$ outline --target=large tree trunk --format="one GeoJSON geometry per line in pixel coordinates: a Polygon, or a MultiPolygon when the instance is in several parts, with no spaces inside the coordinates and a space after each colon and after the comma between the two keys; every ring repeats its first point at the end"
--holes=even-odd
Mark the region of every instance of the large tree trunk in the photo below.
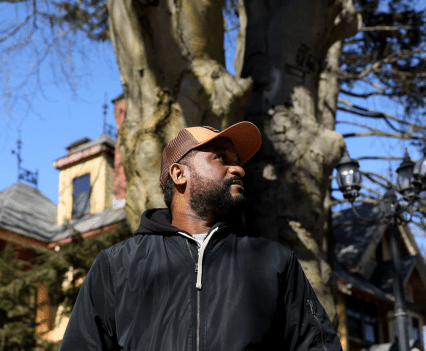
{"type": "Polygon", "coordinates": [[[244,34],[239,33],[236,63],[238,77],[253,77],[253,101],[245,113],[245,119],[253,122],[262,130],[263,144],[260,151],[246,166],[249,190],[249,204],[246,215],[247,225],[262,235],[281,242],[294,250],[304,270],[331,319],[335,321],[337,316],[332,292],[333,286],[331,271],[327,257],[327,237],[324,233],[328,224],[330,176],[343,151],[344,143],[342,136],[334,131],[336,102],[339,88],[338,75],[342,38],[355,34],[360,24],[360,20],[351,1],[309,0],[265,1],[239,0],[238,9],[244,34]]]}
{"type": "Polygon", "coordinates": [[[206,0],[108,0],[108,7],[111,35],[118,62],[128,114],[118,137],[128,183],[126,199],[126,211],[132,229],[136,229],[143,210],[164,205],[158,181],[162,148],[183,127],[204,124],[222,129],[244,118],[255,123],[261,131],[264,139],[261,150],[247,166],[247,183],[250,189],[250,204],[247,218],[250,228],[256,228],[262,235],[284,243],[295,251],[309,279],[332,319],[336,316],[330,283],[331,271],[326,258],[327,246],[324,231],[328,209],[326,205],[332,169],[341,155],[344,143],[342,137],[333,131],[338,85],[337,76],[342,38],[356,33],[359,21],[351,0],[240,0],[238,5],[241,27],[239,35],[236,63],[237,77],[230,75],[224,68],[222,1],[206,0]],[[254,98],[249,106],[251,92],[254,98]]]}
{"type": "Polygon", "coordinates": [[[237,78],[227,72],[224,66],[222,1],[208,0],[176,1],[168,0],[108,0],[107,4],[108,8],[111,36],[118,64],[126,102],[127,115],[119,136],[119,142],[127,180],[126,211],[131,228],[135,230],[139,223],[141,214],[145,209],[155,207],[164,207],[163,196],[159,186],[161,155],[164,146],[183,128],[196,125],[208,125],[222,129],[243,119],[243,108],[249,104],[251,91],[251,79],[237,78]]]}

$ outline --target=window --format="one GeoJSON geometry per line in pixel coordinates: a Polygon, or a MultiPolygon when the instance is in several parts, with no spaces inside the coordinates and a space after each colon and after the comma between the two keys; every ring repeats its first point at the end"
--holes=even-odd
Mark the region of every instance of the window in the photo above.
{"type": "MultiPolygon", "coordinates": [[[[359,346],[366,346],[380,343],[378,332],[378,315],[377,306],[356,299],[352,297],[347,296],[347,323],[349,338],[352,344],[359,346]]],[[[357,347],[351,347],[351,349],[357,349],[357,347]]]]}
{"type": "Polygon", "coordinates": [[[411,318],[411,324],[410,337],[415,340],[415,341],[420,340],[420,326],[419,319],[413,316],[411,318]]]}
{"type": "Polygon", "coordinates": [[[91,191],[90,178],[90,174],[86,174],[84,175],[73,179],[73,193],[72,214],[72,218],[80,217],[90,212],[90,195],[91,191]]]}

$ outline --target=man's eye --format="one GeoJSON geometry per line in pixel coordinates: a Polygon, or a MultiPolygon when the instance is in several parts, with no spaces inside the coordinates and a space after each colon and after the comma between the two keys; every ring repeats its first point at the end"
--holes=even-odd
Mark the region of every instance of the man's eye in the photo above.
{"type": "Polygon", "coordinates": [[[214,157],[216,158],[214,159],[220,159],[218,158],[225,160],[226,156],[225,158],[225,155],[218,155],[214,157]]]}

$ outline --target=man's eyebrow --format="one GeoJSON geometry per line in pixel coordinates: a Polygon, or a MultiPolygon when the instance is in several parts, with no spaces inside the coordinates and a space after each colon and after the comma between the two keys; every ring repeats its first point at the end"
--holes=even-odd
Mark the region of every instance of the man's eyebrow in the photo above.
{"type": "MultiPolygon", "coordinates": [[[[234,153],[228,149],[230,148],[222,147],[217,147],[213,149],[213,152],[222,151],[234,153]]],[[[235,153],[236,157],[237,157],[238,163],[240,163],[240,159],[238,155],[238,154],[235,153]]]]}

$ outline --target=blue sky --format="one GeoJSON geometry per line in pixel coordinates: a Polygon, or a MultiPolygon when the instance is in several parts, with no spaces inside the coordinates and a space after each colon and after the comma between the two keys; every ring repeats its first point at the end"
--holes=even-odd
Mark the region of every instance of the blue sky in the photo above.
{"type": "Polygon", "coordinates": [[[109,56],[100,58],[98,62],[93,62],[91,74],[78,88],[75,94],[65,87],[48,86],[44,88],[47,99],[37,98],[31,110],[27,110],[26,106],[16,106],[9,117],[4,109],[0,109],[0,161],[2,165],[0,169],[0,191],[17,181],[17,157],[10,152],[16,148],[16,142],[18,138],[18,131],[21,130],[22,147],[21,151],[22,167],[32,171],[39,170],[39,183],[38,187],[48,198],[57,204],[58,198],[58,188],[59,172],[53,168],[52,162],[66,154],[65,146],[83,137],[94,139],[102,135],[103,125],[103,106],[106,93],[108,106],[107,115],[107,122],[114,125],[113,106],[110,101],[119,95],[122,91],[118,70],[111,48],[106,48],[109,56]]]}
{"type": "MultiPolygon", "coordinates": [[[[118,69],[111,43],[93,43],[79,36],[72,36],[69,42],[62,43],[66,50],[69,43],[79,45],[80,53],[68,54],[64,49],[66,56],[61,61],[55,49],[40,66],[39,76],[33,74],[29,79],[29,84],[20,85],[23,79],[35,71],[37,57],[34,54],[34,48],[41,50],[46,43],[43,36],[48,37],[50,32],[35,34],[28,47],[19,47],[8,56],[3,50],[16,42],[17,38],[0,43],[0,71],[0,163],[0,192],[17,181],[17,157],[10,152],[15,149],[20,130],[22,143],[21,154],[23,168],[32,171],[38,169],[39,177],[38,188],[57,205],[59,172],[52,165],[53,161],[65,155],[65,148],[71,143],[84,137],[95,139],[103,133],[103,104],[107,98],[107,123],[115,124],[111,100],[122,92],[118,69]],[[68,72],[68,80],[60,73],[60,68],[68,72]],[[64,67],[58,68],[57,62],[64,62],[64,67]],[[8,90],[13,94],[8,96],[8,90]],[[51,71],[54,67],[56,72],[51,71]]],[[[0,3],[0,22],[3,30],[16,19],[23,19],[27,11],[24,4],[19,5],[0,3]]],[[[18,34],[18,39],[25,40],[26,31],[18,34]]]]}

